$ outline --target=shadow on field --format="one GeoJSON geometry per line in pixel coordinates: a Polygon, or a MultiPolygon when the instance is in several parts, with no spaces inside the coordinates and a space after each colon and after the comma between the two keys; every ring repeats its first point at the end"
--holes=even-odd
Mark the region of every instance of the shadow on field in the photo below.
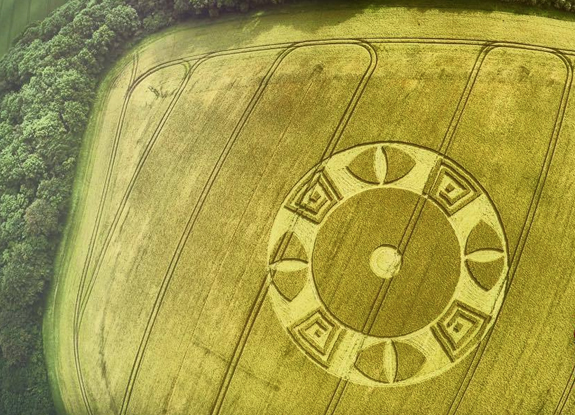
{"type": "Polygon", "coordinates": [[[290,19],[283,19],[281,24],[308,33],[314,33],[326,25],[333,25],[333,21],[329,19],[323,25],[321,21],[316,20],[312,22],[302,17],[311,11],[329,10],[330,12],[339,11],[340,22],[348,20],[359,14],[383,7],[394,7],[411,8],[423,13],[442,10],[457,14],[467,14],[501,12],[523,15],[535,15],[560,20],[575,21],[575,14],[558,10],[552,7],[537,7],[514,3],[507,3],[500,0],[366,0],[355,1],[335,0],[329,1],[312,0],[293,3],[286,2],[283,7],[271,6],[265,6],[256,11],[247,14],[245,30],[253,31],[254,35],[258,33],[259,18],[263,16],[277,15],[275,16],[290,15],[290,19]],[[299,13],[303,14],[301,19],[292,18],[299,13]]]}

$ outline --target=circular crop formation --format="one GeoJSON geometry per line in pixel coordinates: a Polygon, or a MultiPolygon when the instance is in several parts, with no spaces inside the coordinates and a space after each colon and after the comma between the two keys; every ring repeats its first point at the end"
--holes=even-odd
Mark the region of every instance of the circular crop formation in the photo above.
{"type": "Polygon", "coordinates": [[[481,185],[463,168],[445,156],[428,149],[403,143],[382,142],[358,146],[336,154],[318,164],[297,183],[285,200],[274,221],[269,248],[269,295],[277,315],[291,337],[305,355],[332,374],[359,384],[381,386],[412,384],[436,376],[454,365],[475,348],[491,327],[500,309],[505,292],[508,266],[508,251],[504,230],[495,206],[481,185]]]}

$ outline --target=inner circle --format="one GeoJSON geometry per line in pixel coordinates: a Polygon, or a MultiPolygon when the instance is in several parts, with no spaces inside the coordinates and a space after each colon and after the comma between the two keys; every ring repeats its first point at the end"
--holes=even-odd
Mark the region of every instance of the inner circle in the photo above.
{"type": "Polygon", "coordinates": [[[375,275],[383,279],[391,279],[400,271],[402,257],[397,248],[387,245],[382,245],[373,251],[370,257],[370,266],[375,275]]]}
{"type": "Polygon", "coordinates": [[[357,331],[377,337],[395,337],[409,334],[429,324],[443,312],[452,299],[461,271],[461,249],[456,235],[446,215],[436,203],[427,199],[412,229],[410,220],[417,204],[423,196],[407,190],[395,188],[376,188],[361,192],[339,203],[322,222],[315,241],[312,257],[312,274],[318,294],[329,313],[343,324],[357,331]],[[403,248],[400,256],[397,246],[403,248]],[[401,243],[405,237],[408,243],[401,243]]]}

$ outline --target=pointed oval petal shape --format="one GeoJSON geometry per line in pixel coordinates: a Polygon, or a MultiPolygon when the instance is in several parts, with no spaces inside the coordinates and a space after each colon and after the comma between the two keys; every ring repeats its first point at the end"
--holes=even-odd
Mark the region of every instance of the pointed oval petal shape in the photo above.
{"type": "Polygon", "coordinates": [[[370,184],[379,184],[380,182],[376,170],[376,156],[377,148],[372,147],[362,152],[347,166],[347,170],[358,180],[370,184]]]}

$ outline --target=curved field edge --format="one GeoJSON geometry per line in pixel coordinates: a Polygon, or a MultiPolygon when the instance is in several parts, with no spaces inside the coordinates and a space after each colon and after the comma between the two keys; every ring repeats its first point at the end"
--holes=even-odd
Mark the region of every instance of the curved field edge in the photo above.
{"type": "Polygon", "coordinates": [[[82,141],[70,204],[69,212],[66,224],[55,261],[54,279],[50,285],[44,316],[43,332],[44,352],[46,359],[47,370],[56,409],[59,413],[65,413],[63,402],[58,384],[58,374],[54,367],[56,360],[54,356],[59,340],[53,327],[56,323],[55,316],[60,303],[58,301],[59,276],[65,272],[70,253],[69,247],[75,245],[77,232],[74,232],[75,221],[82,216],[86,203],[84,196],[87,190],[83,185],[93,169],[93,161],[92,154],[97,135],[97,129],[100,124],[100,116],[106,105],[108,96],[112,89],[117,78],[130,64],[132,51],[130,51],[113,66],[98,87],[98,93],[91,111],[91,115],[82,141]]]}
{"type": "MultiPolygon", "coordinates": [[[[65,270],[68,261],[69,247],[76,243],[74,231],[77,219],[82,217],[85,207],[85,196],[86,190],[83,185],[93,169],[92,151],[97,138],[100,116],[105,108],[107,96],[113,87],[116,77],[129,65],[131,57],[136,51],[144,50],[147,46],[152,45],[158,40],[175,34],[190,29],[190,24],[183,24],[150,37],[128,53],[113,67],[99,87],[98,96],[94,104],[88,127],[84,136],[77,170],[69,216],[64,234],[61,242],[56,264],[55,278],[50,291],[48,307],[46,307],[44,333],[45,349],[52,388],[58,411],[64,412],[63,402],[58,386],[58,376],[53,366],[54,362],[53,355],[59,341],[53,329],[59,305],[58,291],[59,277],[65,270]]],[[[223,19],[222,23],[226,22],[248,21],[257,17],[251,16],[247,18],[239,18],[235,17],[223,19]]],[[[191,26],[195,29],[214,26],[211,22],[203,22],[199,25],[194,22],[191,26]]],[[[286,12],[280,11],[269,14],[283,16],[286,12]]],[[[316,9],[311,7],[310,11],[316,9]]]]}

